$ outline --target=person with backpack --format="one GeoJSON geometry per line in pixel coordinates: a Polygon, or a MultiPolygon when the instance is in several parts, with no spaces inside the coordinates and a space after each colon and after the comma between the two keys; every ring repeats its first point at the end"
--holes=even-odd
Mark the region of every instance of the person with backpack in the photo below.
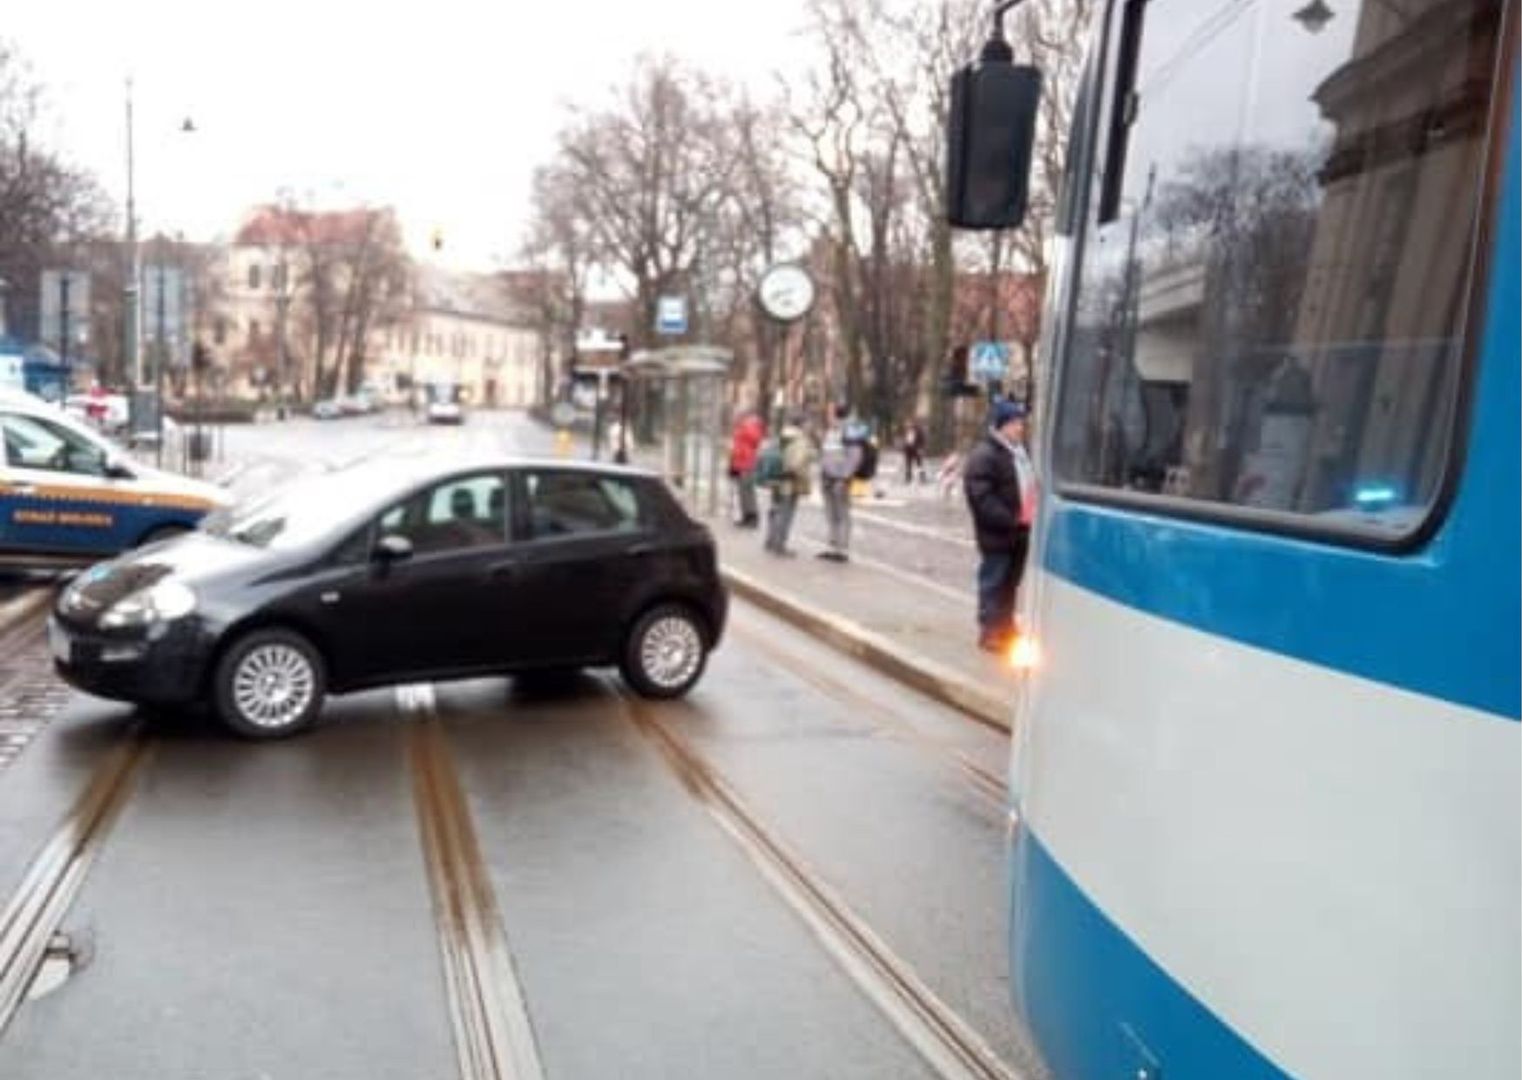
{"type": "Polygon", "coordinates": [[[753,528],[759,525],[756,485],[757,461],[765,435],[765,425],[760,416],[753,412],[746,412],[739,419],[733,429],[729,463],[729,472],[735,486],[739,507],[738,525],[743,528],[753,528]]]}
{"type": "Polygon", "coordinates": [[[842,403],[833,407],[831,418],[822,441],[819,458],[822,494],[824,499],[828,526],[828,545],[817,557],[832,561],[847,562],[850,530],[851,487],[862,461],[861,438],[849,419],[850,408],[842,403]]]}
{"type": "Polygon", "coordinates": [[[809,494],[811,475],[817,458],[813,442],[794,417],[789,417],[782,426],[779,437],[774,445],[764,446],[758,461],[758,469],[770,483],[772,494],[764,546],[767,551],[782,557],[791,557],[795,554],[787,545],[799,500],[809,494]]]}
{"type": "Polygon", "coordinates": [[[989,430],[967,456],[963,472],[964,493],[973,519],[980,560],[977,576],[978,594],[979,647],[995,653],[1005,650],[1017,634],[1014,614],[1017,592],[1023,574],[1036,502],[1035,472],[1024,445],[1025,409],[1019,402],[999,400],[992,409],[989,430]]]}

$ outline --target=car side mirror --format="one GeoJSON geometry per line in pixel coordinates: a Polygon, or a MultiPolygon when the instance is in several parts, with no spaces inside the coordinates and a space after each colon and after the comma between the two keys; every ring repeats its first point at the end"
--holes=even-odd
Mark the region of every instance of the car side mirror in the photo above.
{"type": "Polygon", "coordinates": [[[1040,97],[1041,77],[1037,68],[1013,64],[1011,48],[999,37],[987,43],[978,61],[959,70],[952,79],[947,132],[947,218],[950,225],[974,231],[1019,227],[1025,217],[1032,154],[1040,97]]]}
{"type": "Polygon", "coordinates": [[[382,564],[390,564],[411,558],[414,551],[411,541],[404,536],[396,534],[386,534],[377,541],[372,552],[372,560],[382,564]]]}
{"type": "Polygon", "coordinates": [[[102,468],[105,476],[112,479],[135,479],[135,474],[119,455],[107,454],[104,459],[102,468]]]}

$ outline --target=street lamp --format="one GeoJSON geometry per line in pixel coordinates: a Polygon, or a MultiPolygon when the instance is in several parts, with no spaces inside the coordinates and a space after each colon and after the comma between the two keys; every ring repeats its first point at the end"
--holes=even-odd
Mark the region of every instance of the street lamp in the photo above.
{"type": "Polygon", "coordinates": [[[1311,34],[1319,34],[1330,22],[1334,17],[1335,12],[1322,0],[1311,0],[1290,16],[1311,34]]]}
{"type": "Polygon", "coordinates": [[[141,390],[145,382],[140,345],[139,275],[135,209],[134,128],[133,119],[132,80],[128,78],[125,85],[127,197],[126,206],[125,283],[124,287],[123,368],[121,375],[123,379],[130,377],[136,389],[141,390]]]}

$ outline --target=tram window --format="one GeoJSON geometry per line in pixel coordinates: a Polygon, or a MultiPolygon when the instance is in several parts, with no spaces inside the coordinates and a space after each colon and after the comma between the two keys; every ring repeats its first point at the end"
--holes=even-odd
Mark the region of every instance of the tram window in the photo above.
{"type": "MultiPolygon", "coordinates": [[[[1452,440],[1483,183],[1487,125],[1496,79],[1502,0],[1374,0],[1339,6],[1335,19],[1297,21],[1295,0],[1150,0],[1139,46],[1125,139],[1109,143],[1126,160],[1103,162],[1096,171],[1119,180],[1112,221],[1092,210],[1082,257],[1055,432],[1055,467],[1059,481],[1305,516],[1322,525],[1398,536],[1416,529],[1435,499],[1452,440]]],[[[1113,35],[1131,5],[1118,4],[1113,35]]]]}

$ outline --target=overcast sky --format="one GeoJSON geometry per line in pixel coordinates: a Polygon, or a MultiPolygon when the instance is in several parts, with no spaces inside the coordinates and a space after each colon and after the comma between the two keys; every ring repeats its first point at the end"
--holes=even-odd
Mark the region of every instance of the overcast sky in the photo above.
{"type": "Polygon", "coordinates": [[[134,77],[139,221],[147,232],[161,227],[199,240],[233,232],[245,210],[285,187],[320,204],[391,204],[399,210],[414,250],[422,254],[433,228],[445,235],[445,263],[483,270],[511,251],[521,230],[531,169],[549,155],[564,101],[596,99],[642,51],[669,51],[745,82],[766,86],[777,68],[796,68],[802,53],[803,0],[754,0],[750,3],[674,0],[496,3],[438,0],[396,6],[328,0],[269,0],[236,4],[181,0],[9,3],[0,33],[18,46],[47,90],[50,108],[43,132],[50,147],[96,172],[119,205],[126,200],[124,79],[134,77]],[[179,132],[186,116],[195,120],[196,134],[179,132]]]}

